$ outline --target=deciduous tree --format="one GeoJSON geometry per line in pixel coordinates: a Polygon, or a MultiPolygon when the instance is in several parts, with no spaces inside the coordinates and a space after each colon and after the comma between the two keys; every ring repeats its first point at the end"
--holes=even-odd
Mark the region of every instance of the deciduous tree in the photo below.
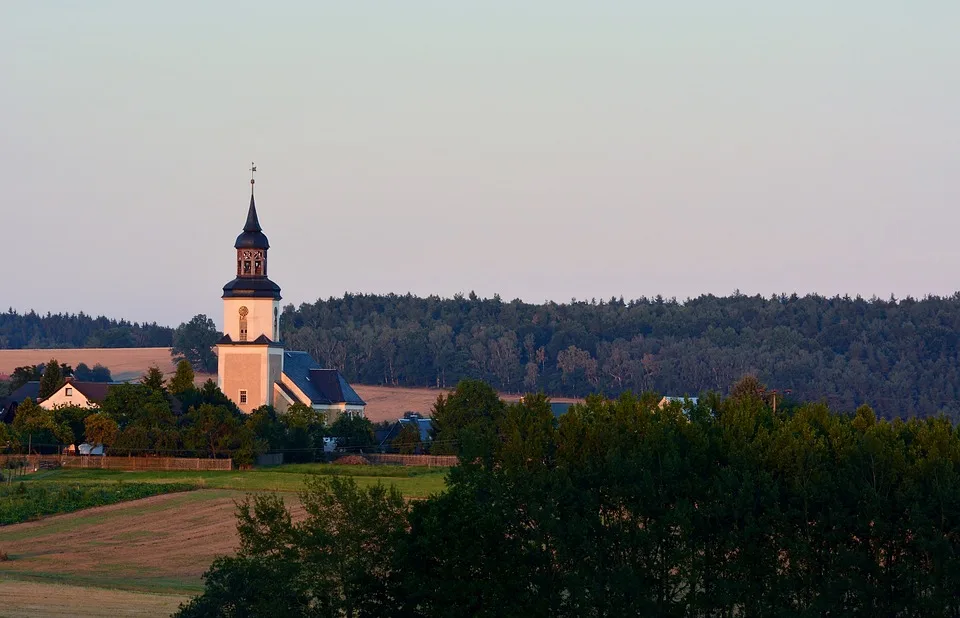
{"type": "Polygon", "coordinates": [[[176,361],[185,360],[189,361],[193,367],[208,373],[215,373],[217,369],[217,358],[212,348],[220,338],[221,334],[217,330],[213,320],[202,314],[195,316],[188,322],[182,324],[173,332],[173,342],[171,353],[176,361]]]}

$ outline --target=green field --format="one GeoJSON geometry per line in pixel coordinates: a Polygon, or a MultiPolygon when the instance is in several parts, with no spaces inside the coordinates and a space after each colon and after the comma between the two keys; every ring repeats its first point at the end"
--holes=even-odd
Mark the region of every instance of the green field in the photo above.
{"type": "Polygon", "coordinates": [[[194,485],[178,483],[114,483],[80,484],[69,482],[47,482],[18,483],[0,486],[0,526],[38,519],[45,516],[76,511],[89,508],[145,498],[155,495],[191,490],[194,485]]]}
{"type": "Polygon", "coordinates": [[[446,468],[409,467],[376,465],[356,466],[324,464],[288,464],[280,466],[243,471],[162,471],[133,472],[110,470],[74,469],[62,469],[38,472],[24,477],[25,481],[33,483],[51,482],[81,484],[99,484],[117,481],[140,483],[183,483],[195,485],[200,488],[223,489],[258,492],[262,491],[295,492],[303,488],[303,479],[310,475],[343,475],[353,477],[360,486],[367,486],[381,482],[386,485],[395,485],[402,494],[409,498],[423,498],[443,490],[445,485],[446,468]]]}

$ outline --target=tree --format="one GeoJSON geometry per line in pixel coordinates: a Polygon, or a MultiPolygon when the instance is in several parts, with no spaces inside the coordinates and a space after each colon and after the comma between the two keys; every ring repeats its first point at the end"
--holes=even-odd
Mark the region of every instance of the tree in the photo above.
{"type": "Polygon", "coordinates": [[[191,408],[184,419],[183,444],[199,455],[215,458],[233,454],[238,463],[250,463],[257,450],[253,442],[253,434],[244,424],[238,413],[225,406],[217,406],[206,403],[197,408],[191,408]],[[237,457],[237,452],[243,450],[243,457],[237,457]]]}
{"type": "Polygon", "coordinates": [[[420,432],[416,421],[402,424],[402,427],[391,443],[392,448],[397,452],[403,454],[411,454],[416,453],[420,445],[420,432]]]}
{"type": "Polygon", "coordinates": [[[165,379],[161,370],[156,366],[151,366],[141,378],[140,383],[153,391],[164,392],[165,388],[165,379]]]}
{"type": "Polygon", "coordinates": [[[29,438],[28,442],[41,447],[51,447],[57,444],[74,443],[74,436],[70,426],[55,414],[54,410],[46,409],[34,403],[31,399],[27,398],[18,406],[13,426],[18,433],[29,438]]]}
{"type": "Polygon", "coordinates": [[[164,430],[176,427],[176,419],[173,414],[170,403],[165,394],[142,384],[118,384],[111,387],[101,405],[101,410],[115,420],[123,431],[131,426],[137,426],[145,430],[164,430]]]}
{"type": "Polygon", "coordinates": [[[112,378],[110,370],[106,367],[98,363],[91,368],[84,363],[80,363],[74,372],[74,376],[78,381],[99,382],[112,382],[112,378]]]}
{"type": "Polygon", "coordinates": [[[199,389],[193,388],[181,391],[177,396],[184,409],[196,408],[203,404],[208,404],[226,407],[234,412],[239,413],[239,408],[221,391],[216,382],[212,379],[207,379],[199,389]]]}
{"type": "Polygon", "coordinates": [[[217,559],[204,576],[205,586],[203,594],[181,607],[176,616],[182,618],[253,616],[387,616],[396,612],[397,580],[394,568],[406,525],[407,504],[397,490],[378,485],[360,489],[352,478],[314,476],[307,479],[299,498],[307,517],[295,523],[282,498],[275,495],[261,494],[246,498],[238,506],[239,549],[236,556],[217,559]]]}
{"type": "Polygon", "coordinates": [[[63,385],[63,376],[60,365],[55,359],[51,359],[46,365],[41,378],[38,397],[43,400],[56,392],[63,385]]]}
{"type": "Polygon", "coordinates": [[[10,388],[11,392],[17,390],[28,382],[41,380],[42,374],[42,367],[29,365],[25,366],[16,367],[11,375],[10,388]]]}
{"type": "Polygon", "coordinates": [[[187,323],[183,323],[173,332],[173,344],[170,352],[176,361],[187,360],[193,366],[204,372],[213,373],[217,372],[217,358],[212,349],[222,335],[217,331],[213,320],[202,314],[198,314],[187,323]]]}
{"type": "Polygon", "coordinates": [[[56,424],[68,427],[70,431],[70,440],[64,440],[69,442],[74,445],[75,453],[79,453],[79,445],[83,442],[85,433],[85,419],[95,413],[93,409],[86,407],[82,407],[73,405],[54,407],[54,417],[56,424]]]}
{"type": "Polygon", "coordinates": [[[331,436],[335,437],[339,448],[350,450],[360,450],[374,445],[374,439],[372,423],[364,417],[345,414],[341,414],[330,427],[329,432],[331,436]]]}
{"type": "Polygon", "coordinates": [[[194,381],[195,375],[192,367],[189,361],[182,359],[177,364],[175,374],[171,380],[168,387],[170,392],[174,395],[179,395],[189,390],[195,389],[194,381]]]}
{"type": "Polygon", "coordinates": [[[287,452],[286,457],[291,461],[309,462],[314,461],[317,452],[323,452],[323,440],[326,435],[324,414],[307,405],[298,403],[290,406],[285,412],[277,416],[277,420],[282,429],[283,441],[283,447],[287,452]]]}
{"type": "Polygon", "coordinates": [[[482,381],[470,380],[462,380],[449,395],[439,395],[432,412],[434,432],[431,448],[432,454],[457,454],[471,458],[490,454],[496,437],[497,428],[505,409],[504,404],[495,390],[482,381]]]}
{"type": "Polygon", "coordinates": [[[92,445],[102,445],[107,448],[115,443],[119,430],[117,423],[107,415],[101,412],[98,412],[87,416],[84,420],[84,434],[86,442],[92,445]]]}

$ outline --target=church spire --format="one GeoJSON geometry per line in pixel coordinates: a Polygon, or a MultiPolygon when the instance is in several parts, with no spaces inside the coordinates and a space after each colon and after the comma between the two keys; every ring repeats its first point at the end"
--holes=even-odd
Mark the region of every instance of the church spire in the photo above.
{"type": "Polygon", "coordinates": [[[246,222],[243,228],[244,232],[261,232],[262,229],[259,223],[255,205],[254,192],[254,186],[255,182],[254,175],[257,169],[254,163],[251,163],[251,178],[250,182],[251,188],[251,197],[246,222]]]}
{"type": "Polygon", "coordinates": [[[269,243],[261,228],[259,221],[254,198],[254,187],[255,181],[253,175],[256,171],[256,165],[251,162],[251,178],[250,182],[251,186],[251,196],[246,221],[242,232],[237,238],[235,245],[235,249],[261,249],[265,250],[269,248],[269,243]]]}

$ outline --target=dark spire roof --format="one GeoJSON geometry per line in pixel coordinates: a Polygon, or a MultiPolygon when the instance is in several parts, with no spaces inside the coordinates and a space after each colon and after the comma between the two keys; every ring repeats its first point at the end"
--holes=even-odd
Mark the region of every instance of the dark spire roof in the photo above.
{"type": "Polygon", "coordinates": [[[261,232],[262,229],[259,223],[255,205],[255,203],[253,191],[251,191],[251,198],[246,221],[243,230],[246,232],[261,232]]]}
{"type": "Polygon", "coordinates": [[[269,244],[267,237],[263,234],[260,226],[256,209],[253,191],[253,182],[251,179],[251,198],[246,221],[242,233],[236,238],[235,249],[269,249],[269,244]]]}

